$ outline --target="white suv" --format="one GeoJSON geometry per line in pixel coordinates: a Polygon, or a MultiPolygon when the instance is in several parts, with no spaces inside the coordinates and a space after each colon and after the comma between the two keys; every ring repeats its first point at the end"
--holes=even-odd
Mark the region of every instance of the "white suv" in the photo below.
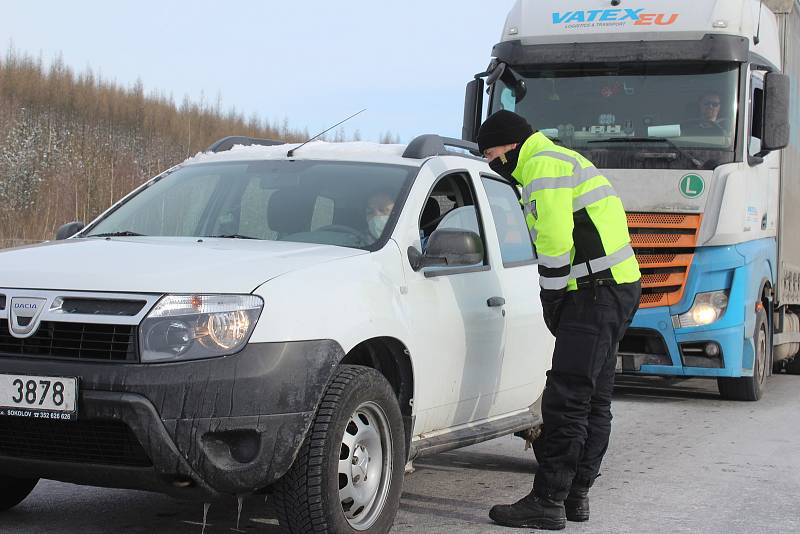
{"type": "Polygon", "coordinates": [[[405,146],[364,143],[311,143],[301,148],[245,138],[228,138],[144,184],[87,226],[75,222],[60,229],[62,240],[0,252],[0,509],[10,508],[26,497],[40,477],[90,485],[163,491],[181,498],[204,500],[265,490],[274,493],[281,523],[291,532],[387,532],[398,509],[405,463],[413,458],[524,430],[540,423],[534,406],[542,393],[553,342],[542,321],[535,257],[515,188],[491,172],[474,145],[429,134],[405,146]]]}

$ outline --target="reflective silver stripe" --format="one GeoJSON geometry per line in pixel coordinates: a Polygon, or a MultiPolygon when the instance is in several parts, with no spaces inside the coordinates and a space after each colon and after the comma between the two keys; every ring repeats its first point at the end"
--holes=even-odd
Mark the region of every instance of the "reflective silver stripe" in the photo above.
{"type": "Polygon", "coordinates": [[[579,185],[594,178],[603,175],[598,169],[591,165],[584,168],[580,168],[574,173],[575,179],[575,186],[579,185]]]}
{"type": "Polygon", "coordinates": [[[539,255],[539,259],[538,263],[543,266],[549,268],[558,268],[563,267],[570,264],[571,259],[570,252],[568,252],[559,256],[553,256],[539,255]]]}
{"type": "Polygon", "coordinates": [[[540,288],[547,290],[557,290],[566,288],[570,276],[566,276],[555,278],[540,276],[540,288]]]}
{"type": "Polygon", "coordinates": [[[582,209],[595,202],[608,197],[617,196],[612,186],[608,185],[604,185],[579,196],[573,200],[573,211],[577,211],[582,209]]]}
{"type": "Polygon", "coordinates": [[[564,176],[562,177],[550,177],[534,179],[529,185],[523,188],[523,197],[525,200],[529,200],[532,194],[537,191],[549,189],[572,188],[575,186],[575,176],[564,176]]]}
{"type": "Polygon", "coordinates": [[[584,168],[578,159],[568,155],[552,151],[546,151],[535,154],[533,157],[544,156],[551,157],[572,164],[573,168],[572,178],[574,178],[573,183],[573,187],[574,187],[597,176],[601,176],[602,175],[596,167],[590,165],[584,168]]]}
{"type": "Polygon", "coordinates": [[[522,194],[525,201],[529,200],[532,194],[538,191],[549,189],[570,188],[576,187],[594,178],[603,175],[598,169],[591,165],[582,169],[579,163],[576,159],[566,155],[553,152],[542,152],[535,156],[545,155],[553,157],[559,156],[564,161],[568,161],[573,164],[573,172],[571,176],[549,177],[535,179],[526,186],[522,188],[522,194]]]}
{"type": "Polygon", "coordinates": [[[588,264],[584,263],[577,265],[573,265],[571,270],[570,279],[576,279],[584,277],[589,275],[588,264]]]}
{"type": "Polygon", "coordinates": [[[595,273],[609,269],[621,263],[635,254],[630,244],[625,246],[613,253],[603,257],[591,260],[590,262],[572,266],[570,277],[572,279],[577,279],[587,276],[591,273],[595,273]]]}
{"type": "Polygon", "coordinates": [[[544,156],[554,158],[571,164],[577,168],[581,168],[577,159],[569,155],[554,151],[544,151],[536,153],[533,157],[544,156]]]}

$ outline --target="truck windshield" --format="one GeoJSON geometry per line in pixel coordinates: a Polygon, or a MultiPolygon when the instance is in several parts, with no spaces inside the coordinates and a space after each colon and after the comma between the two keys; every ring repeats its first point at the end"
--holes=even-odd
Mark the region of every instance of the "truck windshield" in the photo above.
{"type": "Polygon", "coordinates": [[[614,65],[574,65],[557,67],[537,66],[508,68],[492,90],[491,112],[506,108],[525,116],[536,129],[563,145],[583,153],[602,168],[711,168],[734,160],[739,68],[738,64],[702,63],[688,64],[622,63],[614,65]]]}
{"type": "Polygon", "coordinates": [[[206,237],[304,242],[370,249],[390,232],[403,196],[418,168],[383,164],[328,161],[276,161],[272,160],[197,164],[185,166],[159,179],[117,207],[103,219],[83,233],[82,237],[121,236],[149,236],[206,237]]]}

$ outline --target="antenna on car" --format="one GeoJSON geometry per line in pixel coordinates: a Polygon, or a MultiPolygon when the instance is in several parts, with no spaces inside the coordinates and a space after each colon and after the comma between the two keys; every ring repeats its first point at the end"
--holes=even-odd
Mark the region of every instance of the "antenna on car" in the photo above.
{"type": "Polygon", "coordinates": [[[761,0],[759,6],[759,16],[757,26],[756,34],[753,39],[754,44],[757,45],[760,43],[760,29],[761,21],[763,6],[763,0],[761,0]]]}
{"type": "Polygon", "coordinates": [[[323,135],[334,128],[340,125],[363,112],[366,111],[366,107],[336,124],[321,132],[306,141],[297,147],[288,151],[287,153],[287,157],[293,157],[294,153],[305,145],[323,135]]]}

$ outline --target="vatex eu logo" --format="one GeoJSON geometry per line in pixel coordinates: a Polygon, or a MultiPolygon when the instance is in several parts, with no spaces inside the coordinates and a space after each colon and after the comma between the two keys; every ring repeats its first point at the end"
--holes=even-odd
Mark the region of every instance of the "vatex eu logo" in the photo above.
{"type": "Polygon", "coordinates": [[[580,10],[575,11],[557,12],[552,13],[552,24],[578,25],[619,26],[630,24],[639,26],[646,25],[655,25],[666,26],[674,24],[680,15],[676,13],[669,14],[665,13],[645,13],[645,8],[635,9],[626,8],[624,9],[580,10]]]}

